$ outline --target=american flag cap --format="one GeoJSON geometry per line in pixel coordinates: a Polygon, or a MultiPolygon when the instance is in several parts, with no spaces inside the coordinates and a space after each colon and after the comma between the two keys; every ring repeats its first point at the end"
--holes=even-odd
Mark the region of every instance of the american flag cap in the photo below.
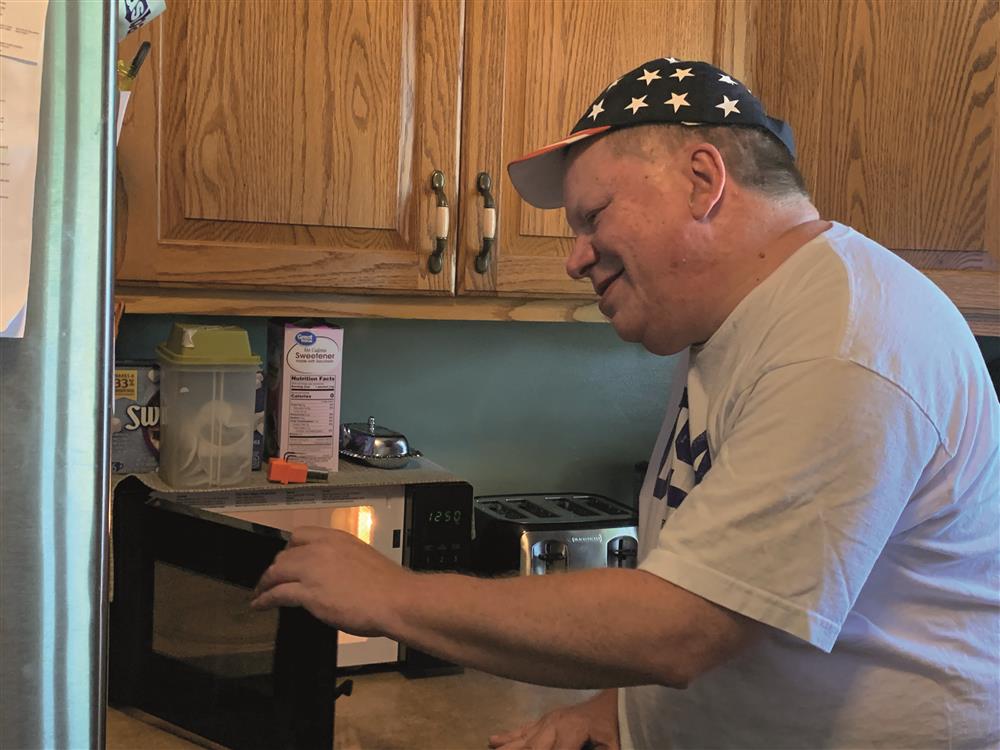
{"type": "Polygon", "coordinates": [[[677,59],[668,57],[648,61],[623,75],[609,85],[593,100],[567,137],[513,160],[508,166],[508,172],[517,191],[525,201],[539,208],[558,208],[564,205],[562,185],[568,150],[571,145],[620,128],[653,123],[674,123],[693,126],[706,125],[732,125],[756,127],[766,130],[779,140],[795,159],[795,145],[790,125],[767,115],[762,104],[743,83],[707,62],[677,59]]]}

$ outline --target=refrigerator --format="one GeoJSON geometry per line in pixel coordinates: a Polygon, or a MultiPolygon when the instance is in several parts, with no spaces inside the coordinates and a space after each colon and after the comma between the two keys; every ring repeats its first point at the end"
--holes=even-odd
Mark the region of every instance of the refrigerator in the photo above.
{"type": "Polygon", "coordinates": [[[108,533],[108,438],[113,348],[112,317],[115,13],[111,0],[79,2],[50,0],[46,22],[31,265],[25,332],[23,339],[0,339],[0,696],[0,747],[15,749],[104,747],[106,680],[108,533]]]}

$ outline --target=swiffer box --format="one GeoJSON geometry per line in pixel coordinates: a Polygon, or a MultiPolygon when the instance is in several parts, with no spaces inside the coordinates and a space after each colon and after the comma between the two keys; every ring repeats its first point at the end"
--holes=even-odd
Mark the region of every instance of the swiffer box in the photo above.
{"type": "Polygon", "coordinates": [[[267,455],[303,462],[314,468],[336,471],[338,466],[343,329],[320,321],[304,320],[295,321],[271,320],[268,329],[268,362],[267,455]]]}
{"type": "Polygon", "coordinates": [[[154,471],[158,468],[160,407],[159,396],[159,368],[155,362],[143,361],[117,363],[115,369],[115,391],[114,412],[111,424],[111,464],[113,473],[122,474],[154,471]]]}

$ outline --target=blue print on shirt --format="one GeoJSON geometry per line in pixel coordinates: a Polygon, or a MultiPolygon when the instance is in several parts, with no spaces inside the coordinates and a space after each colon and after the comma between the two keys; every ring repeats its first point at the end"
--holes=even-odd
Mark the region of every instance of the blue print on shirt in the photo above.
{"type": "Polygon", "coordinates": [[[652,494],[658,499],[665,499],[670,508],[676,508],[681,504],[688,494],[704,477],[711,467],[711,461],[706,430],[692,440],[690,434],[688,399],[687,388],[684,388],[677,417],[662,458],[652,494]]]}

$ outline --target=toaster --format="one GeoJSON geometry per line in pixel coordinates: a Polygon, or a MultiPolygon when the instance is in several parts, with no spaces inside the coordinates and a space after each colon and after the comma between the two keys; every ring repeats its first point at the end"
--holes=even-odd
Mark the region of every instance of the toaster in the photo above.
{"type": "Polygon", "coordinates": [[[570,493],[566,494],[536,494],[479,496],[474,499],[475,538],[473,544],[474,567],[481,573],[491,575],[510,574],[535,575],[589,568],[635,568],[637,563],[637,515],[633,509],[615,500],[595,494],[570,493]]]}

